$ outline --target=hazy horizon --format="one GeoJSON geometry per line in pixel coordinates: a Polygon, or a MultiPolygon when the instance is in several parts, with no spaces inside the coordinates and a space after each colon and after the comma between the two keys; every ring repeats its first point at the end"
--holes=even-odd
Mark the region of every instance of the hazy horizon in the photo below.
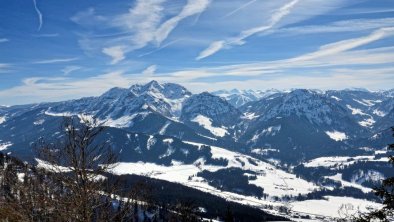
{"type": "MultiPolygon", "coordinates": [[[[250,90],[254,91],[254,92],[258,91],[262,91],[277,90],[281,92],[290,92],[294,90],[301,89],[316,91],[320,91],[323,92],[331,90],[337,91],[346,90],[363,91],[365,90],[371,92],[381,92],[390,91],[394,90],[394,88],[384,89],[378,89],[374,90],[365,88],[351,87],[348,88],[330,89],[302,88],[285,88],[281,89],[277,88],[260,88],[262,89],[257,88],[253,89],[254,88],[246,88],[242,89],[236,88],[230,88],[224,89],[226,88],[211,90],[203,90],[197,91],[189,90],[186,86],[185,88],[195,95],[202,92],[208,92],[212,93],[214,92],[225,91],[229,92],[233,90],[245,91],[250,90]]],[[[112,87],[107,89],[103,89],[103,91],[96,94],[89,94],[85,95],[68,97],[58,98],[43,100],[39,100],[30,102],[22,103],[24,102],[19,103],[16,100],[16,103],[4,104],[0,104],[0,106],[10,107],[16,105],[23,105],[39,103],[54,102],[60,102],[74,99],[78,99],[86,97],[92,97],[100,96],[109,90],[116,87],[126,89],[134,85],[143,85],[148,84],[152,81],[156,81],[156,80],[147,81],[133,84],[125,87],[118,87],[120,86],[112,87]]],[[[172,83],[170,82],[160,82],[157,81],[160,84],[172,83]]],[[[184,86],[181,83],[180,85],[184,86]]],[[[28,98],[29,100],[32,98],[28,98]]]]}
{"type": "Polygon", "coordinates": [[[27,1],[4,0],[0,4],[0,51],[0,104],[22,104],[44,101],[54,101],[98,95],[113,87],[127,87],[133,84],[147,82],[154,79],[163,82],[179,83],[193,92],[212,91],[223,89],[282,89],[301,88],[326,89],[363,88],[374,90],[390,90],[394,82],[394,22],[392,2],[385,0],[377,2],[372,0],[360,1],[353,0],[315,1],[311,0],[243,1],[197,0],[193,1],[137,0],[122,0],[115,3],[102,0],[96,1],[64,1],[48,2],[39,0],[27,1]]]}

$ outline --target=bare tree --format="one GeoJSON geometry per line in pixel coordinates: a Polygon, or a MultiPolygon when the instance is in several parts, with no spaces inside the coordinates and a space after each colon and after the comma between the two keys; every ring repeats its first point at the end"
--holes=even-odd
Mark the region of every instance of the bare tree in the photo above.
{"type": "Polygon", "coordinates": [[[46,222],[55,221],[59,222],[78,221],[85,222],[92,221],[96,222],[107,221],[172,221],[176,222],[183,221],[202,221],[198,216],[198,207],[191,202],[184,202],[171,206],[165,204],[161,207],[153,201],[152,189],[146,182],[141,181],[132,185],[126,180],[121,182],[108,172],[112,170],[118,160],[109,142],[103,134],[104,128],[98,125],[96,121],[83,118],[70,117],[64,120],[62,127],[64,133],[62,137],[46,141],[42,138],[35,144],[37,167],[23,162],[11,157],[0,158],[0,221],[33,221],[46,222]]]}
{"type": "Polygon", "coordinates": [[[114,218],[119,218],[119,213],[126,214],[125,210],[127,207],[124,202],[128,202],[128,199],[118,200],[114,194],[119,192],[116,185],[110,181],[105,177],[106,173],[114,167],[117,159],[109,143],[97,140],[102,133],[104,128],[98,125],[97,121],[86,118],[81,118],[71,117],[65,119],[63,126],[65,134],[63,139],[57,143],[49,143],[42,140],[37,144],[37,150],[39,165],[51,173],[52,180],[59,181],[61,188],[57,188],[60,195],[56,195],[56,200],[51,201],[57,206],[53,210],[64,218],[68,218],[74,221],[108,221],[114,218]],[[123,203],[122,209],[113,210],[113,204],[114,201],[123,203]]]}

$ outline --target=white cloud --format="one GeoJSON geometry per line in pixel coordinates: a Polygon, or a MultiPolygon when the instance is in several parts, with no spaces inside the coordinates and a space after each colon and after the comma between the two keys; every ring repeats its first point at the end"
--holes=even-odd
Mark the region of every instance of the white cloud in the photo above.
{"type": "Polygon", "coordinates": [[[143,75],[147,75],[149,76],[155,74],[156,70],[157,70],[157,66],[156,65],[152,65],[148,67],[144,70],[142,72],[143,75]]]}
{"type": "Polygon", "coordinates": [[[359,31],[372,30],[387,27],[394,27],[394,18],[376,18],[374,19],[355,19],[338,21],[331,23],[320,25],[299,26],[287,28],[284,28],[273,31],[273,33],[276,33],[288,35],[315,34],[318,33],[324,33],[347,32],[355,32],[359,31]]]}
{"type": "Polygon", "coordinates": [[[136,4],[133,8],[130,8],[128,13],[123,15],[118,16],[113,22],[113,26],[119,26],[125,30],[132,33],[131,40],[133,44],[132,46],[132,50],[141,48],[146,46],[150,42],[154,40],[155,36],[155,32],[162,18],[163,14],[162,12],[164,9],[162,5],[165,0],[138,0],[136,4]]]}
{"type": "Polygon", "coordinates": [[[75,58],[61,58],[51,59],[36,61],[32,63],[34,64],[45,64],[62,63],[69,62],[77,60],[79,58],[73,57],[75,58]]]}
{"type": "Polygon", "coordinates": [[[220,50],[224,47],[226,42],[224,41],[215,41],[210,44],[210,46],[201,52],[200,53],[196,59],[197,60],[199,60],[205,58],[214,54],[220,50]]]}
{"type": "Polygon", "coordinates": [[[193,15],[199,14],[206,10],[210,3],[210,0],[188,0],[187,4],[184,6],[182,10],[178,15],[171,18],[165,22],[160,26],[156,32],[156,34],[155,39],[158,45],[159,45],[166,39],[173,29],[177,26],[180,21],[184,19],[193,15]]]}
{"type": "MultiPolygon", "coordinates": [[[[157,65],[148,66],[142,73],[131,73],[127,74],[119,71],[82,79],[72,78],[50,78],[34,77],[23,80],[23,85],[0,91],[0,103],[8,104],[13,102],[22,103],[49,101],[56,101],[100,94],[114,86],[127,87],[131,84],[142,83],[155,79],[159,81],[180,83],[195,92],[207,90],[227,89],[236,87],[242,89],[255,89],[274,88],[282,89],[295,88],[308,88],[337,89],[353,87],[361,87],[373,89],[392,88],[394,67],[376,67],[377,64],[393,64],[394,52],[393,47],[376,48],[353,51],[338,51],[334,54],[329,54],[319,57],[309,57],[309,60],[303,60],[295,61],[294,58],[287,59],[235,65],[220,66],[212,68],[192,68],[174,72],[164,73],[156,73],[157,65]],[[246,77],[242,80],[231,80],[232,75],[246,77]],[[337,68],[343,65],[354,65],[355,68],[337,68]],[[296,71],[299,67],[302,71],[296,71]],[[214,76],[214,80],[208,80],[214,76]]],[[[337,46],[341,44],[332,42],[331,46],[337,46]]]]}
{"type": "Polygon", "coordinates": [[[104,48],[103,48],[102,52],[107,55],[111,57],[112,59],[111,64],[116,64],[121,61],[125,59],[125,51],[126,47],[124,46],[112,46],[114,47],[104,48]]]}
{"type": "MultiPolygon", "coordinates": [[[[127,74],[117,71],[97,76],[82,79],[60,78],[46,78],[36,77],[25,79],[22,85],[4,90],[0,90],[0,103],[8,104],[15,103],[25,103],[49,101],[58,101],[83,97],[86,96],[96,96],[115,86],[122,87],[128,87],[132,84],[139,83],[145,83],[153,79],[164,82],[175,82],[183,85],[194,92],[199,92],[208,90],[229,89],[236,87],[240,89],[257,89],[276,88],[280,89],[299,88],[342,89],[340,88],[359,87],[373,89],[392,88],[393,77],[390,78],[390,74],[394,72],[394,68],[379,69],[375,68],[369,69],[357,70],[357,75],[354,75],[355,69],[339,69],[325,70],[325,75],[321,76],[317,75],[297,75],[277,74],[268,78],[259,79],[254,78],[246,80],[230,80],[226,78],[221,81],[215,82],[192,80],[187,76],[191,74],[195,76],[206,73],[206,70],[183,71],[183,75],[165,74],[157,74],[153,76],[149,76],[135,73],[127,74]]],[[[216,70],[216,76],[220,75],[221,70],[216,70]]]]}
{"type": "Polygon", "coordinates": [[[293,59],[293,61],[307,60],[311,60],[317,58],[330,55],[335,54],[352,49],[357,47],[362,46],[381,39],[394,35],[394,27],[389,27],[391,28],[382,28],[374,32],[367,36],[345,40],[325,45],[321,47],[318,51],[301,56],[293,59]]]}
{"type": "Polygon", "coordinates": [[[132,8],[130,8],[128,13],[117,16],[108,22],[107,26],[120,28],[124,31],[128,33],[127,38],[123,35],[120,37],[113,40],[102,49],[102,52],[112,58],[111,64],[115,64],[125,59],[125,54],[132,51],[142,48],[146,46],[155,39],[155,34],[156,30],[159,25],[163,15],[162,11],[164,9],[162,5],[166,0],[138,0],[132,8]],[[117,45],[113,46],[114,41],[117,45]]]}
{"type": "Polygon", "coordinates": [[[4,38],[0,38],[0,43],[8,42],[9,40],[10,39],[4,38]]]}
{"type": "Polygon", "coordinates": [[[67,66],[60,71],[62,71],[64,75],[68,75],[73,72],[81,69],[83,67],[77,66],[67,66]]]}
{"type": "Polygon", "coordinates": [[[36,37],[40,37],[47,38],[58,37],[59,35],[59,33],[48,33],[46,34],[34,34],[31,36],[36,37]]]}
{"type": "Polygon", "coordinates": [[[6,90],[0,90],[0,102],[4,102],[10,104],[11,99],[7,99],[9,102],[3,101],[7,98],[16,98],[13,102],[26,103],[48,101],[59,101],[67,99],[78,98],[82,96],[90,95],[94,96],[100,94],[114,86],[127,87],[131,84],[131,80],[127,76],[123,76],[121,72],[111,72],[105,74],[83,79],[67,78],[50,78],[34,77],[23,80],[23,84],[6,90]]]}
{"type": "Polygon", "coordinates": [[[71,20],[72,21],[76,23],[81,25],[90,26],[105,25],[106,21],[107,23],[107,18],[106,18],[103,16],[97,15],[94,8],[88,8],[87,10],[79,12],[70,18],[71,20]]]}
{"type": "Polygon", "coordinates": [[[376,7],[358,8],[352,9],[354,8],[347,9],[342,11],[337,14],[342,15],[347,15],[364,14],[381,13],[387,13],[394,12],[394,8],[389,6],[387,6],[383,8],[382,7],[378,8],[376,7]]]}
{"type": "Polygon", "coordinates": [[[40,31],[42,27],[43,23],[43,17],[41,12],[37,6],[36,0],[33,0],[34,7],[38,17],[39,22],[38,31],[40,31]]]}
{"type": "MultiPolygon", "coordinates": [[[[290,75],[287,73],[292,73],[297,76],[296,69],[304,69],[303,73],[315,73],[324,75],[324,72],[331,67],[348,65],[359,66],[364,66],[364,70],[369,66],[375,65],[394,64],[394,52],[393,47],[389,47],[351,51],[350,50],[388,37],[394,35],[394,28],[384,28],[375,31],[368,35],[362,37],[344,40],[321,46],[317,51],[310,53],[287,59],[241,64],[237,65],[219,66],[212,68],[204,68],[188,70],[172,73],[175,77],[190,81],[196,81],[196,79],[222,76],[240,76],[252,78],[274,74],[279,75],[290,75]]],[[[209,54],[208,50],[206,53],[209,54]]]]}
{"type": "Polygon", "coordinates": [[[250,79],[241,81],[239,80],[226,80],[218,82],[194,81],[183,83],[187,88],[195,92],[200,92],[202,89],[210,91],[221,89],[232,89],[235,87],[238,89],[268,89],[272,88],[281,89],[302,88],[313,89],[341,89],[353,87],[357,87],[366,88],[374,90],[385,89],[390,89],[393,87],[388,82],[393,81],[394,79],[387,78],[389,74],[393,72],[393,69],[389,70],[370,69],[364,72],[355,74],[355,70],[348,70],[341,72],[338,70],[325,71],[325,75],[320,76],[316,75],[309,76],[295,75],[276,75],[275,78],[263,79],[250,79]]]}
{"type": "MultiPolygon", "coordinates": [[[[123,31],[121,34],[102,39],[98,38],[93,38],[88,35],[83,36],[79,42],[82,48],[89,53],[96,52],[96,47],[101,47],[100,51],[112,58],[111,64],[116,64],[126,58],[126,54],[145,47],[150,44],[156,43],[156,45],[160,45],[176,27],[182,20],[193,15],[200,14],[208,7],[210,0],[188,0],[187,4],[182,9],[179,14],[161,23],[166,13],[164,10],[164,4],[167,0],[137,0],[129,9],[127,13],[122,14],[111,17],[98,16],[93,8],[78,13],[70,19],[81,25],[94,27],[104,29],[117,28],[123,31]]],[[[176,40],[164,46],[166,47],[176,42],[176,40]]],[[[155,52],[156,50],[151,51],[155,52]]]]}
{"type": "Polygon", "coordinates": [[[216,41],[211,44],[208,48],[202,51],[196,59],[199,60],[207,57],[214,54],[220,50],[226,45],[240,45],[244,44],[245,39],[255,34],[266,31],[274,27],[278,23],[280,22],[282,18],[289,14],[293,8],[300,0],[292,0],[286,4],[281,7],[272,14],[269,21],[266,25],[259,26],[242,31],[237,37],[226,40],[216,41]]]}
{"type": "Polygon", "coordinates": [[[0,73],[5,72],[7,72],[10,66],[10,64],[2,63],[0,63],[0,73]]]}

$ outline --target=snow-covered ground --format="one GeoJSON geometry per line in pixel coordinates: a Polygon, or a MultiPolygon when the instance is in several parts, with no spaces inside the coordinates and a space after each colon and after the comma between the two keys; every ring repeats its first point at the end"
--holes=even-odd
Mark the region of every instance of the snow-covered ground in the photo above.
{"type": "MultiPolygon", "coordinates": [[[[193,187],[197,186],[213,189],[203,178],[193,176],[202,170],[215,171],[225,168],[234,167],[256,172],[257,178],[256,180],[251,180],[250,183],[264,188],[265,193],[280,197],[286,195],[292,195],[305,194],[319,188],[319,187],[314,184],[298,178],[293,174],[291,174],[279,169],[272,165],[249,156],[227,150],[223,148],[211,146],[212,158],[216,159],[223,158],[228,160],[228,166],[220,166],[206,165],[205,160],[201,159],[197,160],[194,164],[189,165],[183,164],[178,164],[171,166],[165,166],[148,163],[139,162],[135,163],[120,163],[112,170],[116,174],[132,174],[143,175],[173,182],[176,182],[193,187]],[[253,161],[256,164],[251,164],[249,160],[253,161]]],[[[202,144],[187,142],[194,145],[201,146],[202,144]]]]}
{"type": "Polygon", "coordinates": [[[51,111],[51,108],[49,108],[46,112],[45,110],[45,115],[59,117],[70,117],[74,115],[77,115],[70,112],[60,112],[56,113],[51,111]]]}
{"type": "Polygon", "coordinates": [[[223,137],[224,136],[228,133],[226,129],[222,127],[216,127],[212,126],[212,123],[211,119],[205,116],[201,115],[198,115],[193,119],[190,121],[198,123],[201,126],[208,130],[214,135],[219,137],[223,137]]]}
{"type": "Polygon", "coordinates": [[[72,168],[68,167],[58,166],[59,165],[54,165],[50,163],[37,158],[35,158],[35,159],[37,163],[37,167],[40,168],[45,169],[51,172],[59,173],[64,172],[70,172],[72,168]]]}
{"type": "MultiPolygon", "coordinates": [[[[175,160],[171,166],[167,166],[141,162],[133,163],[118,163],[111,171],[117,175],[128,174],[144,175],[149,177],[178,183],[225,198],[232,201],[257,207],[264,209],[267,204],[273,205],[274,207],[285,206],[290,206],[293,214],[303,214],[312,215],[312,217],[337,217],[341,216],[338,211],[344,203],[349,208],[349,202],[354,206],[348,212],[354,213],[359,209],[364,212],[367,206],[372,206],[377,207],[380,205],[369,201],[346,197],[338,197],[330,196],[325,200],[317,200],[297,201],[289,203],[274,201],[272,197],[275,196],[282,197],[286,195],[291,195],[306,194],[311,192],[315,189],[319,189],[319,186],[299,178],[272,165],[249,156],[218,147],[211,146],[212,158],[224,158],[228,160],[228,166],[217,166],[205,164],[205,159],[199,159],[192,164],[184,164],[175,160]],[[205,170],[213,172],[227,167],[235,167],[256,172],[257,180],[250,180],[249,183],[264,188],[264,192],[272,196],[266,199],[260,199],[256,197],[243,195],[220,190],[212,186],[203,178],[196,176],[198,172],[205,170]],[[257,164],[251,164],[250,160],[257,164]]],[[[322,164],[329,167],[339,163],[343,164],[348,161],[350,157],[338,157],[331,159],[327,157],[326,159],[322,158],[309,163],[312,166],[318,166],[322,164]]],[[[366,192],[371,190],[356,183],[343,181],[341,175],[337,175],[329,178],[342,182],[343,186],[352,186],[361,189],[366,192]]],[[[186,142],[193,145],[200,146],[204,144],[191,142],[186,142]]],[[[277,207],[270,213],[277,213],[277,207]]],[[[361,159],[366,157],[361,156],[355,159],[361,159]]],[[[373,157],[366,156],[367,159],[373,157]]]]}
{"type": "Polygon", "coordinates": [[[272,152],[280,152],[280,150],[271,148],[255,148],[251,150],[251,154],[252,153],[260,155],[267,155],[272,152]]]}
{"type": "Polygon", "coordinates": [[[356,156],[352,157],[348,156],[341,156],[325,157],[321,157],[314,159],[311,160],[304,164],[305,167],[325,167],[329,168],[336,167],[347,166],[353,164],[358,161],[378,161],[387,162],[389,158],[385,157],[378,159],[373,159],[376,157],[372,155],[370,156],[356,156]]]}
{"type": "Polygon", "coordinates": [[[254,114],[256,113],[251,113],[247,112],[246,113],[245,112],[241,118],[246,119],[252,120],[259,117],[259,115],[254,114]]]}
{"type": "Polygon", "coordinates": [[[347,105],[347,108],[352,111],[352,115],[369,115],[367,114],[361,111],[363,110],[355,108],[354,108],[349,105],[347,105]]]}
{"type": "Polygon", "coordinates": [[[34,122],[32,123],[35,125],[42,125],[45,121],[45,119],[39,119],[34,122]]]}
{"type": "Polygon", "coordinates": [[[0,151],[3,151],[8,149],[8,147],[12,146],[12,143],[8,142],[4,143],[0,143],[0,151]]]}
{"type": "Polygon", "coordinates": [[[325,199],[317,200],[310,200],[295,202],[291,202],[292,210],[296,212],[311,214],[314,214],[318,216],[322,216],[340,218],[348,218],[349,216],[353,216],[359,212],[365,212],[372,208],[380,208],[381,204],[376,203],[365,200],[348,197],[329,196],[325,196],[325,199]]]}
{"type": "Polygon", "coordinates": [[[337,131],[326,131],[325,133],[332,139],[336,141],[342,141],[348,139],[347,135],[345,133],[337,131]]]}
{"type": "Polygon", "coordinates": [[[341,101],[341,99],[339,99],[339,98],[335,96],[331,96],[331,98],[335,99],[337,101],[341,101]]]}
{"type": "Polygon", "coordinates": [[[365,193],[368,193],[372,191],[372,189],[370,188],[368,188],[354,182],[350,182],[343,180],[342,175],[341,173],[337,173],[336,175],[330,176],[325,176],[325,178],[331,179],[335,181],[341,182],[343,188],[344,187],[353,187],[361,190],[365,193]]]}
{"type": "MultiPolygon", "coordinates": [[[[320,189],[314,184],[298,178],[293,174],[288,173],[272,165],[249,156],[227,150],[223,148],[211,146],[212,158],[223,158],[228,160],[228,166],[217,166],[205,164],[205,160],[201,158],[196,161],[192,164],[184,164],[175,160],[171,166],[158,165],[153,163],[136,162],[136,163],[117,163],[111,171],[116,175],[129,174],[143,175],[149,177],[178,183],[237,202],[258,207],[263,209],[268,204],[278,207],[284,204],[280,202],[274,201],[272,197],[275,196],[281,197],[287,195],[292,195],[305,194],[311,192],[315,189],[320,189]],[[213,172],[223,168],[236,167],[246,170],[250,170],[256,173],[257,179],[249,182],[263,188],[265,193],[273,195],[266,199],[266,200],[251,196],[247,196],[230,192],[220,190],[212,186],[203,178],[196,176],[197,173],[206,170],[213,172]]],[[[198,146],[202,146],[203,144],[188,142],[187,143],[198,146]]]]}
{"type": "Polygon", "coordinates": [[[365,127],[369,127],[373,126],[376,121],[371,117],[372,118],[369,118],[359,122],[360,125],[365,127]]]}
{"type": "Polygon", "coordinates": [[[4,123],[6,121],[6,117],[4,116],[0,116],[0,124],[4,123]]]}
{"type": "Polygon", "coordinates": [[[168,127],[171,123],[171,121],[167,121],[164,126],[160,129],[159,133],[160,135],[164,135],[168,127]]]}
{"type": "Polygon", "coordinates": [[[386,113],[380,110],[376,109],[373,111],[373,115],[374,114],[378,116],[383,117],[387,114],[386,113]]]}
{"type": "Polygon", "coordinates": [[[103,125],[118,128],[124,128],[129,127],[133,125],[133,121],[132,120],[140,114],[142,113],[137,113],[129,116],[123,116],[119,118],[115,119],[109,118],[105,120],[101,120],[100,122],[103,122],[103,125]]]}

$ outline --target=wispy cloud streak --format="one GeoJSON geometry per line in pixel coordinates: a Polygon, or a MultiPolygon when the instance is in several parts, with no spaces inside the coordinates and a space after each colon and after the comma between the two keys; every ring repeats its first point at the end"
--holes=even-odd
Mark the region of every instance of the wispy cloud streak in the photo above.
{"type": "Polygon", "coordinates": [[[59,33],[49,33],[47,34],[34,34],[31,36],[36,37],[50,38],[57,37],[59,36],[59,33]]]}
{"type": "Polygon", "coordinates": [[[207,9],[210,3],[210,0],[188,0],[187,4],[183,7],[182,11],[177,15],[168,20],[161,25],[156,32],[156,36],[155,39],[157,44],[160,45],[176,27],[180,21],[188,17],[201,13],[207,9]]]}
{"type": "Polygon", "coordinates": [[[75,58],[61,58],[51,59],[36,61],[32,63],[34,64],[45,64],[62,63],[69,62],[77,60],[79,58],[73,57],[75,58]]]}
{"type": "Polygon", "coordinates": [[[64,75],[68,75],[73,72],[79,70],[83,68],[79,66],[67,66],[60,71],[62,71],[64,75]]]}
{"type": "Polygon", "coordinates": [[[103,53],[111,58],[110,64],[115,65],[126,59],[128,53],[141,49],[151,44],[155,46],[156,50],[140,55],[140,57],[159,51],[177,42],[172,40],[170,43],[162,44],[179,24],[182,21],[190,16],[199,15],[205,11],[210,4],[211,0],[188,0],[178,14],[163,21],[167,12],[164,10],[167,0],[136,0],[132,7],[129,8],[128,12],[111,17],[105,17],[96,14],[94,8],[79,12],[70,19],[78,24],[88,27],[92,27],[97,28],[97,23],[102,24],[99,28],[103,30],[116,28],[122,30],[124,34],[110,38],[100,40],[94,39],[88,35],[80,40],[81,47],[86,51],[93,51],[103,53]]]}
{"type": "Polygon", "coordinates": [[[244,4],[230,12],[223,16],[222,18],[226,18],[234,14],[250,5],[256,2],[258,0],[252,0],[244,4]]]}
{"type": "Polygon", "coordinates": [[[38,17],[39,22],[38,31],[40,31],[42,27],[43,23],[43,17],[41,12],[37,6],[36,0],[33,0],[34,7],[38,17]]]}
{"type": "Polygon", "coordinates": [[[347,32],[354,32],[371,30],[388,27],[394,27],[394,18],[373,18],[369,19],[356,19],[336,21],[336,22],[326,24],[318,25],[299,26],[287,28],[283,28],[275,30],[271,33],[273,33],[288,35],[294,35],[315,34],[324,33],[347,32]]]}
{"type": "Polygon", "coordinates": [[[130,33],[130,36],[126,38],[123,36],[115,40],[118,44],[104,47],[101,52],[112,58],[111,64],[116,64],[125,59],[127,53],[145,47],[155,39],[156,30],[159,25],[163,15],[162,11],[164,10],[162,5],[166,0],[138,0],[134,7],[130,8],[128,13],[124,14],[118,16],[110,22],[110,26],[120,28],[130,33]]]}
{"type": "Polygon", "coordinates": [[[368,44],[375,41],[394,35],[394,27],[389,27],[391,28],[382,28],[370,34],[370,35],[357,38],[349,39],[322,46],[318,51],[292,59],[294,60],[292,61],[310,60],[339,53],[368,44]]]}
{"type": "Polygon", "coordinates": [[[142,71],[142,75],[145,75],[150,76],[154,74],[155,74],[156,70],[157,70],[157,66],[156,65],[152,65],[146,68],[146,69],[142,71]]]}
{"type": "Polygon", "coordinates": [[[215,41],[198,55],[196,59],[199,60],[205,58],[214,54],[219,51],[226,46],[241,45],[245,43],[245,39],[255,34],[266,31],[274,27],[278,23],[282,20],[282,18],[289,14],[294,6],[300,1],[298,0],[293,0],[280,8],[272,15],[268,24],[256,27],[242,31],[237,37],[225,40],[215,41]]]}
{"type": "Polygon", "coordinates": [[[115,46],[111,47],[103,48],[102,52],[107,55],[111,57],[112,59],[111,64],[116,64],[121,61],[125,59],[125,51],[127,47],[125,46],[115,46]]]}
{"type": "Polygon", "coordinates": [[[139,55],[138,57],[142,57],[155,53],[164,49],[180,41],[181,41],[181,39],[177,39],[175,40],[174,40],[165,44],[166,45],[163,45],[156,49],[145,53],[139,55]]]}

